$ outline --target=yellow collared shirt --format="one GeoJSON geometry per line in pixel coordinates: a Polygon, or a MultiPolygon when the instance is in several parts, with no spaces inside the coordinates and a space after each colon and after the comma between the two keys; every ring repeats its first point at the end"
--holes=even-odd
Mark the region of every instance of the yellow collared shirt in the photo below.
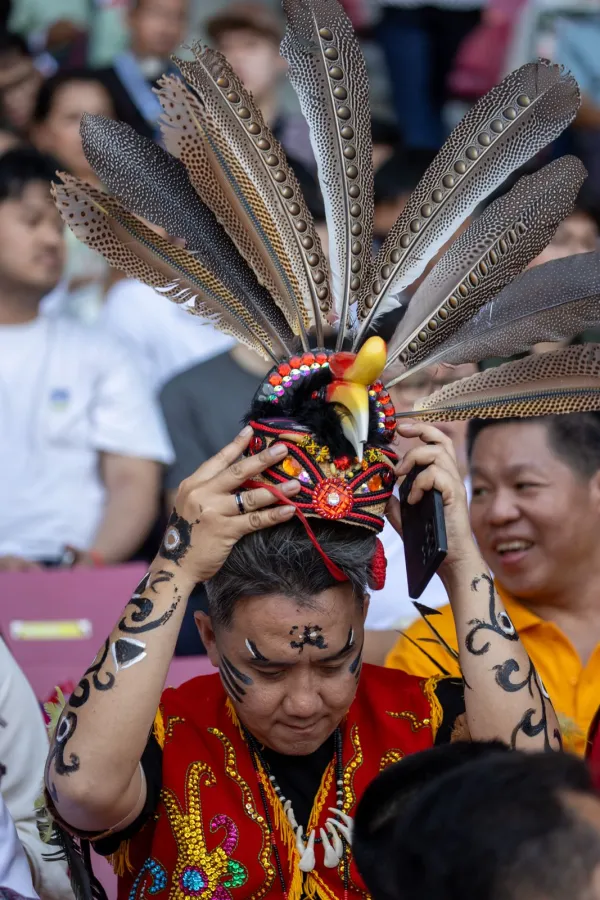
{"type": "MultiPolygon", "coordinates": [[[[580,755],[584,754],[587,734],[600,702],[600,645],[596,646],[585,667],[572,644],[555,623],[542,619],[503,591],[499,592],[506,609],[549,694],[560,722],[565,748],[580,755]]],[[[461,675],[459,665],[439,643],[430,642],[435,639],[425,621],[419,619],[406,630],[407,637],[401,636],[386,659],[386,666],[401,669],[411,674],[427,677],[441,672],[434,661],[439,662],[451,676],[461,675]]],[[[451,647],[457,648],[457,637],[450,605],[438,609],[439,614],[432,617],[432,624],[451,647]]]]}

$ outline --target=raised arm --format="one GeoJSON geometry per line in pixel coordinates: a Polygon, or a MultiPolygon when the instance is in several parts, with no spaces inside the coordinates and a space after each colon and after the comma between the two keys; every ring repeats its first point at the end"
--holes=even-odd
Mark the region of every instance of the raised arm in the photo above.
{"type": "MultiPolygon", "coordinates": [[[[251,531],[288,520],[294,513],[294,507],[273,507],[274,496],[264,488],[243,493],[246,513],[241,515],[233,493],[269,466],[285,457],[287,448],[277,444],[257,456],[239,460],[251,437],[251,429],[244,430],[234,441],[181,484],[159,553],[93,663],[83,676],[62,714],[47,762],[46,785],[61,818],[76,830],[96,832],[121,829],[139,814],[146,800],[145,782],[139,765],[156,713],[188,598],[195,584],[211,577],[221,567],[237,540],[251,531]]],[[[299,491],[299,482],[290,482],[281,490],[290,496],[299,491]]]]}
{"type": "MultiPolygon", "coordinates": [[[[494,586],[493,580],[476,546],[471,532],[465,487],[459,474],[452,441],[433,426],[417,423],[399,426],[402,436],[419,438],[423,443],[408,451],[397,470],[398,476],[406,476],[416,464],[428,467],[415,478],[408,503],[417,503],[426,491],[435,488],[442,492],[448,543],[448,554],[439,572],[449,597],[457,632],[460,664],[465,684],[465,706],[471,737],[476,740],[500,739],[512,747],[527,750],[559,750],[561,746],[560,730],[552,704],[494,586]]],[[[390,506],[388,515],[393,525],[401,533],[399,505],[396,500],[390,506]]]]}

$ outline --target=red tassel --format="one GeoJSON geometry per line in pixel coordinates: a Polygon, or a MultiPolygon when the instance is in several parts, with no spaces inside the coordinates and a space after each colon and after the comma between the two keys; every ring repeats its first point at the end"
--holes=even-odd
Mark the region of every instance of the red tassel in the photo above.
{"type": "Polygon", "coordinates": [[[387,561],[383,545],[379,538],[377,538],[375,551],[371,560],[370,569],[369,585],[374,590],[382,590],[385,585],[386,579],[387,561]]]}

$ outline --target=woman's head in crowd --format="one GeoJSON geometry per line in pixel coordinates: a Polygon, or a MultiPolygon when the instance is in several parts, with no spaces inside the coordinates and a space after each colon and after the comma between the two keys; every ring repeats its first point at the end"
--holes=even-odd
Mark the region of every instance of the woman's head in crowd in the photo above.
{"type": "Polygon", "coordinates": [[[468,447],[472,487],[471,520],[475,536],[485,559],[503,587],[518,598],[550,603],[581,582],[586,583],[598,559],[597,544],[600,531],[600,413],[591,412],[542,418],[506,420],[476,420],[469,424],[468,447]]]}
{"type": "Polygon", "coordinates": [[[354,697],[359,677],[371,562],[375,548],[375,535],[359,527],[311,519],[311,526],[322,549],[349,579],[343,583],[335,580],[298,520],[244,536],[233,548],[224,566],[207,584],[210,617],[198,615],[199,630],[213,664],[219,665],[231,682],[229,693],[240,717],[260,742],[280,752],[300,756],[314,751],[331,735],[346,713],[354,697]]]}
{"type": "Polygon", "coordinates": [[[43,83],[38,94],[33,119],[32,140],[41,151],[52,155],[72,174],[85,179],[95,181],[95,176],[84,155],[80,134],[80,125],[82,114],[87,113],[113,118],[115,114],[111,95],[100,79],[92,73],[84,71],[73,71],[58,74],[43,83]]]}

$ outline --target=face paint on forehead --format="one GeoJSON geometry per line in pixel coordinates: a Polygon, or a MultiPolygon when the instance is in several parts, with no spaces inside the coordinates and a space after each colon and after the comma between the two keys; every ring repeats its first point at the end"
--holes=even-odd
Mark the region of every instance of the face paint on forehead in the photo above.
{"type": "Polygon", "coordinates": [[[290,647],[293,649],[298,649],[299,653],[302,653],[305,645],[315,646],[318,649],[327,649],[328,647],[323,630],[319,625],[304,625],[300,633],[300,626],[293,626],[288,635],[295,637],[294,640],[290,641],[290,647]]]}

